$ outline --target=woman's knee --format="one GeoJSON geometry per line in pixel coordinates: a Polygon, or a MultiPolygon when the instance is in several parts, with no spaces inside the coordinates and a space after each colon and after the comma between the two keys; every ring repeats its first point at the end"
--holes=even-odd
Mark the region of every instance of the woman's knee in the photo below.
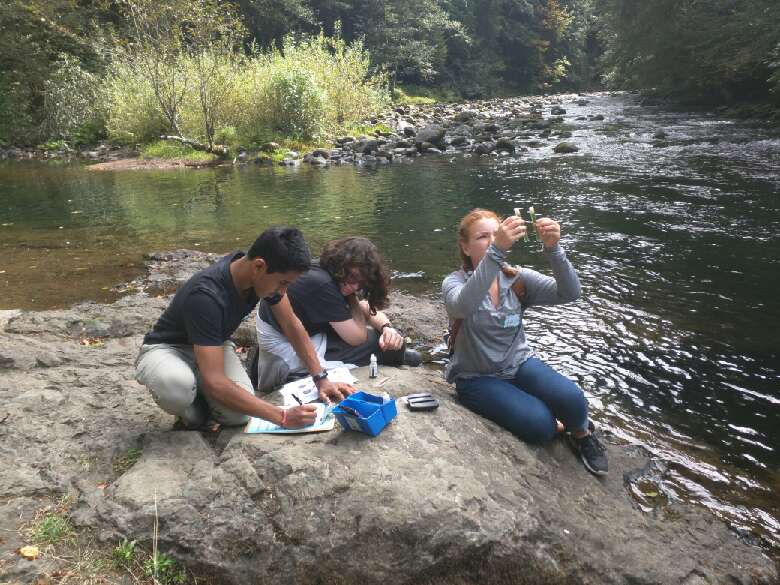
{"type": "Polygon", "coordinates": [[[564,403],[566,413],[562,413],[562,417],[567,426],[567,430],[580,430],[580,428],[572,428],[577,427],[586,428],[588,417],[588,404],[587,399],[582,389],[572,382],[568,388],[564,403]]]}
{"type": "Polygon", "coordinates": [[[554,417],[549,413],[538,413],[536,416],[530,417],[523,421],[521,425],[517,425],[512,432],[524,441],[533,444],[545,444],[550,442],[556,437],[556,422],[554,417]]]}

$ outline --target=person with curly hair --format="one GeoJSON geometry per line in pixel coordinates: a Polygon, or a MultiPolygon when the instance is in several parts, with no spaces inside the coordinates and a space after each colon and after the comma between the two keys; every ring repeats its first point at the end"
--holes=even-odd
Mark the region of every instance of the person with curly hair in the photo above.
{"type": "Polygon", "coordinates": [[[301,356],[316,354],[325,368],[326,362],[342,362],[361,366],[369,364],[371,354],[376,354],[379,364],[419,366],[421,359],[419,353],[405,347],[404,336],[393,327],[387,315],[381,311],[388,304],[389,277],[382,257],[375,245],[368,238],[351,236],[330,241],[324,247],[318,261],[287,289],[287,295],[278,303],[263,299],[258,306],[256,321],[260,357],[257,361],[258,388],[264,390],[272,388],[288,378],[307,373],[301,356]]]}

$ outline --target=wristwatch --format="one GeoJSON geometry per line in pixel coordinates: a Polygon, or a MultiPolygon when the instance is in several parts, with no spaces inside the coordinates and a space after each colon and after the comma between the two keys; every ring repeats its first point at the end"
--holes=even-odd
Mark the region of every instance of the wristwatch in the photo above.
{"type": "Polygon", "coordinates": [[[379,330],[380,334],[385,328],[389,327],[392,327],[391,323],[388,321],[381,326],[379,330]]]}
{"type": "Polygon", "coordinates": [[[320,373],[312,375],[312,380],[313,380],[315,384],[321,380],[328,378],[328,374],[327,370],[324,370],[320,373]]]}

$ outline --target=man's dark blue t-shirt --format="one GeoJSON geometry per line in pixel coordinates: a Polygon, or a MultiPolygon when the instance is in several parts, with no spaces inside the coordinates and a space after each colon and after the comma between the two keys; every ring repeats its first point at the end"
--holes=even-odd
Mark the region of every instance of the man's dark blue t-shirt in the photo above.
{"type": "Polygon", "coordinates": [[[242,300],[233,282],[229,264],[245,255],[239,251],[221,258],[218,262],[194,275],[178,290],[152,330],[144,338],[143,344],[184,344],[204,346],[220,346],[234,333],[246,315],[250,313],[259,300],[252,289],[246,301],[242,300]]]}

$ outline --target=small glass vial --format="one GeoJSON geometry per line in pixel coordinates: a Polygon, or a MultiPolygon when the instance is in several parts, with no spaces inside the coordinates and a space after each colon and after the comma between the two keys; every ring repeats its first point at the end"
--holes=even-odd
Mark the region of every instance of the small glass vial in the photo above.
{"type": "Polygon", "coordinates": [[[375,354],[371,354],[370,358],[369,369],[369,378],[378,378],[378,363],[375,354]]]}

